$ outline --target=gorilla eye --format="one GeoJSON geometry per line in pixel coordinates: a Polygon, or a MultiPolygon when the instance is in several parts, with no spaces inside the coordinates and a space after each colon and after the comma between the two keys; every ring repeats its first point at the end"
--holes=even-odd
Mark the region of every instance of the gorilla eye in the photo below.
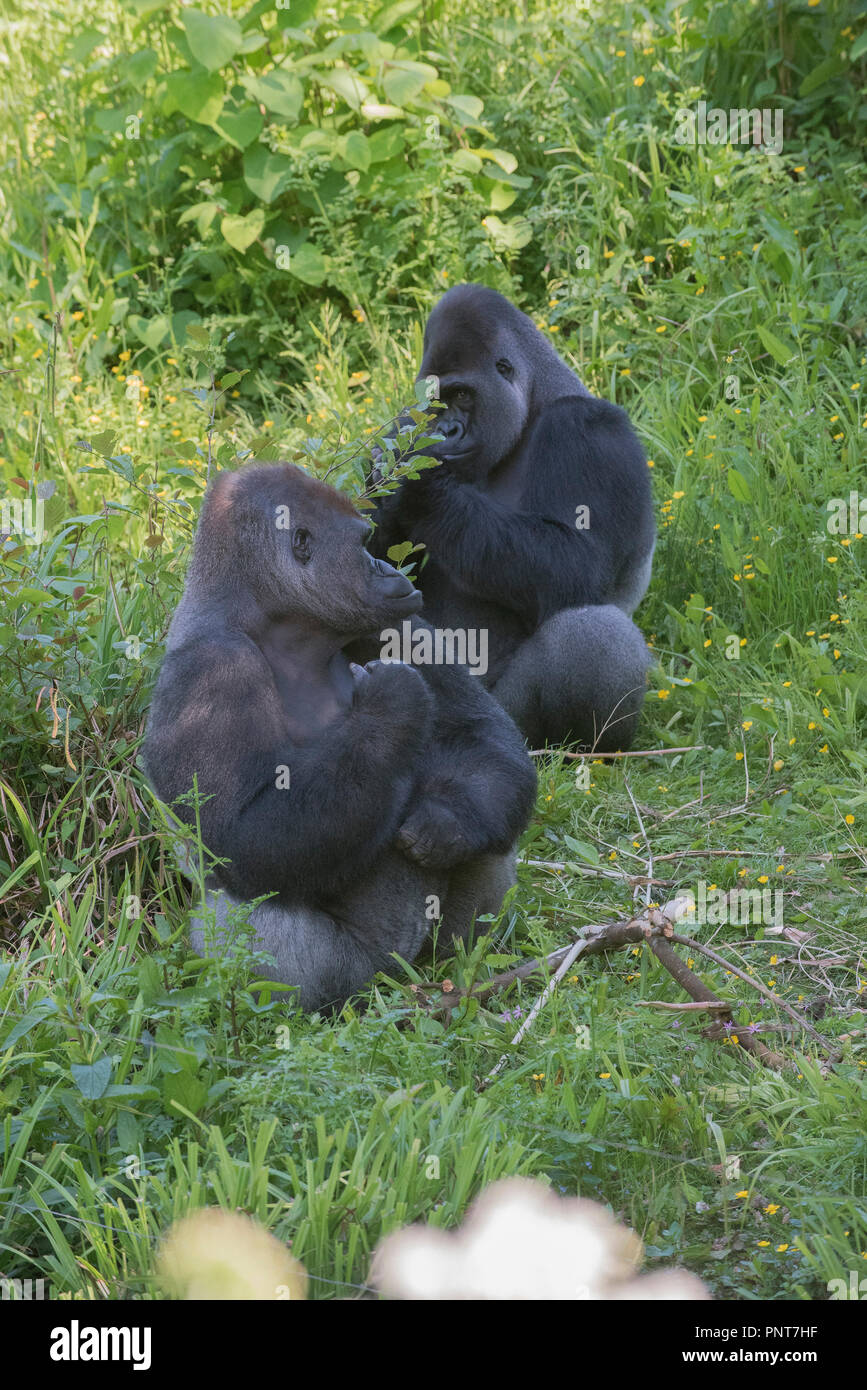
{"type": "Polygon", "coordinates": [[[496,370],[505,377],[511,377],[513,374],[514,368],[507,358],[501,358],[496,363],[496,370]]]}
{"type": "Polygon", "coordinates": [[[459,405],[466,406],[472,403],[473,395],[471,390],[466,387],[457,387],[452,394],[452,400],[459,405]]]}
{"type": "Polygon", "coordinates": [[[305,564],[310,560],[312,553],[312,537],[310,532],[303,528],[298,528],[293,532],[292,543],[292,548],[294,556],[300,563],[305,564]]]}

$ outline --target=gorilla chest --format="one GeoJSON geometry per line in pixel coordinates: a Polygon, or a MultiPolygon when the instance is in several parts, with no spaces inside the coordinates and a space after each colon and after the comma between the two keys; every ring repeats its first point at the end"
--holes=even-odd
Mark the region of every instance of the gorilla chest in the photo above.
{"type": "Polygon", "coordinates": [[[418,581],[424,595],[423,616],[436,628],[462,631],[468,635],[474,632],[473,650],[487,653],[487,669],[482,682],[488,688],[498,680],[515,649],[529,634],[529,630],[514,611],[467,592],[454,581],[448,572],[430,558],[418,581]]]}

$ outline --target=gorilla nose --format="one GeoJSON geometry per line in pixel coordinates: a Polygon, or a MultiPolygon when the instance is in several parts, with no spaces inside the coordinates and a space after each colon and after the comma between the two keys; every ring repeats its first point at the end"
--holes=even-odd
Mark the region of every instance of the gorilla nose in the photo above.
{"type": "Polygon", "coordinates": [[[437,429],[448,441],[453,442],[463,437],[464,429],[462,424],[459,420],[454,419],[437,422],[437,429]]]}

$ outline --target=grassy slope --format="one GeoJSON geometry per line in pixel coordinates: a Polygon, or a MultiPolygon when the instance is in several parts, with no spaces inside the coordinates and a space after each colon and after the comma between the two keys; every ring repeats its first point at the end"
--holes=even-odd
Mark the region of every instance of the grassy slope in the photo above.
{"type": "MultiPolygon", "coordinates": [[[[67,316],[49,376],[51,277],[11,252],[0,283],[15,374],[1,378],[4,477],[28,476],[35,455],[61,483],[70,517],[93,519],[12,562],[3,721],[3,930],[9,949],[0,968],[0,1240],[2,1272],[122,1296],[148,1289],[148,1248],[170,1218],[203,1201],[244,1206],[292,1242],[325,1296],[362,1283],[379,1233],[419,1216],[450,1225],[491,1177],[525,1171],[608,1203],[646,1239],[650,1264],[683,1260],[724,1297],[825,1297],[825,1281],[858,1267],[867,1253],[864,907],[863,575],[866,540],[827,534],[825,502],[856,487],[864,434],[862,170],[848,140],[806,120],[777,159],[725,147],[692,151],[673,177],[659,151],[680,91],[697,96],[695,56],[706,30],[618,27],[588,29],[586,17],[494,33],[483,11],[465,26],[454,84],[482,95],[494,134],[537,178],[524,204],[536,234],[524,253],[499,259],[479,240],[464,254],[460,200],[429,209],[426,248],[441,273],[420,285],[426,303],[448,282],[484,274],[522,300],[593,389],[629,407],[650,449],[662,525],[653,584],[638,616],[658,655],[639,746],[703,745],[702,751],[594,767],[587,791],[558,759],[541,764],[538,814],[526,839],[519,891],[488,946],[436,969],[458,983],[520,955],[555,949],[575,926],[629,914],[651,853],[660,901],[697,882],[785,889],[785,925],[810,935],[805,960],[797,943],[736,926],[702,929],[736,963],[792,1002],[831,997],[821,1028],[841,1040],[842,1062],[822,1076],[809,1039],[775,1035],[801,1069],[780,1075],[752,1069],[736,1046],[707,1043],[694,1019],[634,1007],[638,1000],[678,1000],[680,992],[645,949],[585,962],[562,986],[488,1091],[476,1089],[513,1034],[504,1012],[528,1008],[537,988],[526,985],[444,1028],[411,1007],[400,972],[335,1022],[287,1016],[279,997],[254,1005],[238,968],[204,969],[183,948],[184,905],[134,760],[159,644],[182,578],[190,516],[203,484],[206,422],[187,393],[194,364],[179,354],[149,354],[114,330],[115,371],[87,369],[92,323],[67,316]],[[83,473],[74,442],[107,428],[153,469],[135,490],[110,473],[83,473]],[[590,271],[575,270],[573,251],[590,247],[590,271]],[[128,636],[140,637],[141,659],[123,657],[128,636]],[[728,1181],[716,1171],[732,1154],[741,1165],[728,1181]],[[141,371],[147,391],[129,396],[131,371],[141,371]],[[106,498],[129,509],[101,516],[106,498]],[[48,684],[58,681],[56,725],[48,684]]],[[[220,409],[216,434],[239,447],[265,433],[287,450],[321,428],[326,459],[340,431],[360,439],[407,395],[417,343],[413,309],[373,295],[357,323],[335,297],[313,299],[282,391],[263,379],[220,409]]],[[[70,140],[75,111],[20,128],[29,88],[10,84],[2,129],[9,238],[45,193],[38,159],[70,140]]],[[[740,1004],[739,1023],[785,1021],[734,977],[709,964],[703,978],[740,1004]]],[[[731,51],[717,50],[718,85],[736,89],[731,51]]],[[[60,254],[88,265],[86,227],[60,254]]],[[[448,15],[440,39],[464,22],[448,15]]]]}

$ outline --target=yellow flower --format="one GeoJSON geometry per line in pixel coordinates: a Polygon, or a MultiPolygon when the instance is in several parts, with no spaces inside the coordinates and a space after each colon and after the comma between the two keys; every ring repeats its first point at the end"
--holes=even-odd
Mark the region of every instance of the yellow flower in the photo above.
{"type": "Polygon", "coordinates": [[[735,753],[735,760],[739,761],[743,760],[744,756],[743,752],[740,751],[735,753]]]}
{"type": "Polygon", "coordinates": [[[834,556],[827,557],[827,563],[832,564],[837,563],[838,557],[834,556]]]}
{"type": "Polygon", "coordinates": [[[670,693],[669,689],[662,689],[657,692],[659,699],[664,700],[668,698],[670,693]]]}
{"type": "Polygon", "coordinates": [[[744,1198],[744,1199],[749,1197],[749,1191],[745,1189],[734,1194],[736,1198],[744,1198]]]}
{"type": "Polygon", "coordinates": [[[685,491],[675,491],[673,494],[673,499],[678,500],[685,496],[685,491]]]}
{"type": "Polygon", "coordinates": [[[643,258],[644,263],[649,264],[654,263],[656,258],[652,255],[645,255],[643,258]]]}
{"type": "Polygon", "coordinates": [[[667,331],[667,325],[661,325],[656,328],[656,332],[659,334],[667,331]]]}
{"type": "Polygon", "coordinates": [[[633,79],[633,86],[639,87],[643,86],[645,82],[645,77],[640,75],[633,79]]]}
{"type": "Polygon", "coordinates": [[[742,726],[743,730],[748,730],[752,727],[753,721],[748,719],[747,721],[743,721],[742,726]]]}
{"type": "Polygon", "coordinates": [[[855,818],[853,814],[850,813],[845,816],[845,823],[849,825],[854,824],[855,818]]]}
{"type": "MultiPolygon", "coordinates": [[[[767,875],[760,875],[758,878],[758,882],[762,884],[766,884],[769,880],[767,875]]],[[[775,963],[773,960],[771,963],[775,963]]]]}
{"type": "Polygon", "coordinates": [[[776,759],[773,764],[774,771],[780,771],[784,765],[783,760],[779,759],[776,759]]]}
{"type": "Polygon", "coordinates": [[[598,1074],[601,1079],[609,1079],[612,1074],[608,1072],[598,1074]]]}

